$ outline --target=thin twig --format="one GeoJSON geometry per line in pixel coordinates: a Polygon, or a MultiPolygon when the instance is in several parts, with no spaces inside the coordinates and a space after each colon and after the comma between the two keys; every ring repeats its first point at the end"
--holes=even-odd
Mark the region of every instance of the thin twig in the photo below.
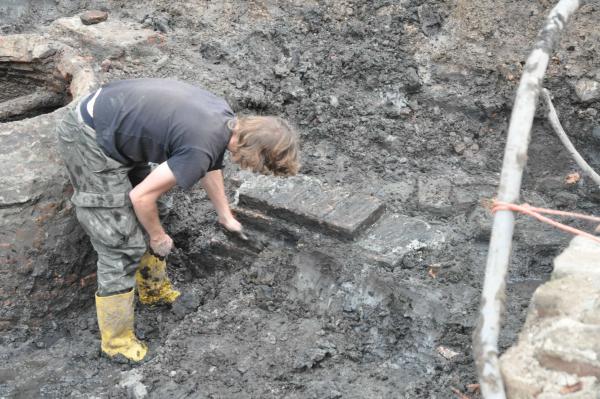
{"type": "Polygon", "coordinates": [[[548,120],[564,146],[580,168],[600,187],[600,177],[588,163],[587,163],[576,149],[568,137],[561,124],[559,118],[551,100],[550,92],[547,89],[543,88],[542,93],[548,109],[548,120]]]}

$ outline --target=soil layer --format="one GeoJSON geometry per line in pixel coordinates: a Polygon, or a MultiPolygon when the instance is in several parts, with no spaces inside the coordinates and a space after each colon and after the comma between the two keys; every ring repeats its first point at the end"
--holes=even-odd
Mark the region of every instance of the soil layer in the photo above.
{"type": "MultiPolygon", "coordinates": [[[[202,190],[172,193],[173,208],[164,221],[178,248],[170,260],[169,271],[184,295],[174,308],[137,308],[137,334],[150,343],[151,358],[141,366],[116,365],[99,356],[99,338],[92,296],[84,309],[71,309],[36,328],[17,326],[0,336],[0,397],[58,397],[323,398],[447,398],[477,382],[470,347],[483,276],[491,217],[481,202],[494,196],[512,101],[528,50],[552,3],[545,1],[319,1],[67,1],[21,2],[18,8],[0,5],[4,33],[41,32],[52,20],[94,8],[109,11],[109,18],[135,22],[163,33],[165,40],[158,55],[101,55],[91,50],[102,81],[138,77],[169,77],[193,82],[227,98],[238,113],[282,114],[298,127],[302,143],[302,173],[327,185],[376,197],[386,204],[387,212],[420,218],[445,234],[444,246],[415,251],[393,266],[364,261],[361,248],[304,226],[277,225],[294,236],[260,232],[268,247],[261,252],[231,244],[215,226],[216,217],[202,190]]],[[[598,166],[599,102],[581,102],[573,89],[580,78],[600,79],[598,8],[589,4],[583,7],[561,42],[547,73],[546,85],[554,94],[564,127],[591,164],[598,166]]],[[[600,192],[586,179],[565,180],[576,168],[539,112],[535,121],[522,200],[536,205],[593,212],[600,192]]],[[[553,259],[570,237],[519,218],[507,290],[508,301],[500,343],[502,351],[515,342],[534,289],[550,275],[553,259]]],[[[227,187],[232,196],[246,176],[227,164],[227,187]]]]}

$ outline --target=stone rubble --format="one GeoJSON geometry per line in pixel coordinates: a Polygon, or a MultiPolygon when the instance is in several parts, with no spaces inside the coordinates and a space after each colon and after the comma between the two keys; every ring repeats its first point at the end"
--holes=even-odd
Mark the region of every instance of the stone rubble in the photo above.
{"type": "Polygon", "coordinates": [[[600,245],[584,237],[575,237],[564,251],[555,259],[552,279],[538,288],[534,294],[526,322],[520,335],[518,344],[510,348],[501,358],[501,365],[508,397],[512,399],[531,398],[563,398],[567,399],[580,398],[597,398],[600,391],[600,245]]]}

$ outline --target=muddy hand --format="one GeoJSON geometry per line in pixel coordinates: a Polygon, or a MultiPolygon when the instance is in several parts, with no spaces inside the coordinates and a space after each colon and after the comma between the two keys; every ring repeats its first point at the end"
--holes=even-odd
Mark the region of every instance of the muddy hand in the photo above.
{"type": "Polygon", "coordinates": [[[150,248],[153,254],[159,257],[164,258],[170,253],[173,247],[173,241],[168,234],[164,234],[150,240],[150,248]]]}
{"type": "Polygon", "coordinates": [[[224,225],[220,224],[221,227],[224,232],[229,238],[242,244],[257,252],[260,252],[266,248],[266,243],[258,238],[253,234],[243,229],[237,230],[231,230],[227,229],[224,225]]]}

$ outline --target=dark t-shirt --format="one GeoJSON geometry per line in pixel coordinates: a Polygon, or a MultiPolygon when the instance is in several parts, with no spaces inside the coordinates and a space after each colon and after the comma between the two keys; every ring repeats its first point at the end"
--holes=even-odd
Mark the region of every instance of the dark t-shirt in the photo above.
{"type": "Polygon", "coordinates": [[[135,79],[112,82],[103,87],[94,104],[93,115],[98,144],[110,157],[126,165],[151,162],[160,163],[166,161],[176,178],[178,185],[185,189],[190,188],[209,171],[221,169],[225,150],[231,135],[227,122],[235,117],[226,101],[204,90],[186,83],[167,79],[135,79]]]}

